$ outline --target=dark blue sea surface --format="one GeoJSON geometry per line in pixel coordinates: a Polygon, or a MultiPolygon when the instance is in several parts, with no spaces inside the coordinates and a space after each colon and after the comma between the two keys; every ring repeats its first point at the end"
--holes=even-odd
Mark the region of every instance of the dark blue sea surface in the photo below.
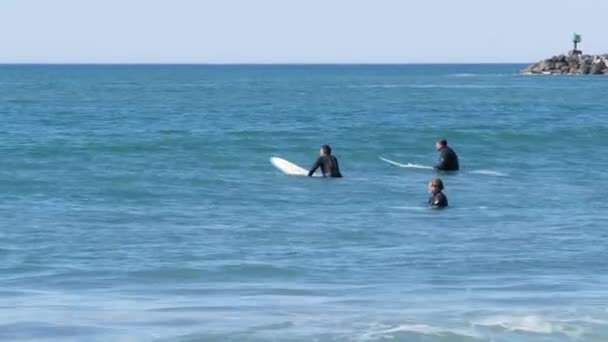
{"type": "Polygon", "coordinates": [[[2,341],[600,341],[608,341],[608,153],[608,77],[517,75],[521,65],[444,65],[118,66],[6,65],[0,67],[0,335],[2,341]],[[315,161],[321,144],[330,144],[341,165],[342,180],[286,176],[270,164],[269,157],[279,156],[307,168],[315,161]],[[435,139],[446,138],[460,156],[461,172],[441,175],[431,170],[394,167],[378,158],[429,166],[436,162],[435,139]],[[451,208],[434,211],[426,207],[428,180],[439,175],[444,180],[451,208]]]}

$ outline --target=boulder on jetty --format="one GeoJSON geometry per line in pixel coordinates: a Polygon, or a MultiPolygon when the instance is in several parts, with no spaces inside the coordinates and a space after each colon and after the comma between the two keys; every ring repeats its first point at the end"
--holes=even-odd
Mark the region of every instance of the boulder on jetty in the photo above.
{"type": "Polygon", "coordinates": [[[600,55],[584,55],[571,52],[570,54],[554,56],[537,63],[530,65],[521,71],[521,73],[528,74],[573,74],[578,75],[582,74],[586,75],[590,74],[595,75],[599,75],[603,74],[608,75],[608,54],[600,55]]]}

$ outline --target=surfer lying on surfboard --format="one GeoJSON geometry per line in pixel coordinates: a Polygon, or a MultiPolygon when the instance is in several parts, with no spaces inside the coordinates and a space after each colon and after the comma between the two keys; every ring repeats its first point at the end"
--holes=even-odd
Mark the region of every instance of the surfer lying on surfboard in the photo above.
{"type": "Polygon", "coordinates": [[[324,177],[342,177],[336,157],[331,155],[331,149],[329,145],[322,145],[320,151],[320,156],[314,164],[308,174],[308,176],[312,176],[316,170],[320,167],[322,171],[324,177]]]}

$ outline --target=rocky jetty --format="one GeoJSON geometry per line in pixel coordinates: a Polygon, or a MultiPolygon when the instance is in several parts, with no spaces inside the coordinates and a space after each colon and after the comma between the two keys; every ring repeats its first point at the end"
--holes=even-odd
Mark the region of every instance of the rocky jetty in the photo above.
{"type": "Polygon", "coordinates": [[[601,74],[608,75],[608,54],[600,55],[584,55],[571,52],[569,55],[558,55],[534,64],[530,65],[521,71],[521,73],[528,74],[566,74],[603,75],[601,74]]]}

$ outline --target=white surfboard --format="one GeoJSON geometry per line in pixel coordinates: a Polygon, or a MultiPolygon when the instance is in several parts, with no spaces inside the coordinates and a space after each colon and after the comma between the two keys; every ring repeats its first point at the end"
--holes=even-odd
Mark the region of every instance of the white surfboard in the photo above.
{"type": "Polygon", "coordinates": [[[507,177],[508,175],[508,174],[496,171],[490,170],[472,170],[474,171],[470,171],[470,173],[475,174],[485,175],[492,176],[503,177],[507,177]]]}
{"type": "MultiPolygon", "coordinates": [[[[271,157],[270,162],[278,169],[287,175],[302,176],[308,176],[309,171],[301,167],[282,158],[276,157],[271,157]]],[[[312,176],[321,176],[316,174],[312,176]]]]}
{"type": "Polygon", "coordinates": [[[404,168],[426,169],[428,169],[433,170],[433,167],[429,166],[422,165],[409,163],[405,164],[400,163],[392,160],[381,157],[379,157],[379,159],[392,165],[404,168]]]}
{"type": "MultiPolygon", "coordinates": [[[[379,156],[379,159],[392,165],[399,167],[405,168],[426,169],[433,169],[433,167],[429,166],[422,165],[409,163],[408,164],[404,164],[388,159],[379,156]]],[[[489,170],[473,170],[468,172],[474,174],[486,175],[490,176],[505,177],[509,174],[502,173],[497,171],[489,170]]]]}

